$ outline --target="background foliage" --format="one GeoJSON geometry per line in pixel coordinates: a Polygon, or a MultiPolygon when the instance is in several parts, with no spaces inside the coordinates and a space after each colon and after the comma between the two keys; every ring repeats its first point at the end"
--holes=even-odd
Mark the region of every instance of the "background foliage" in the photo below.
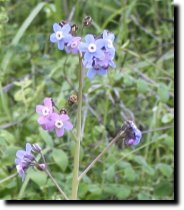
{"type": "MultiPolygon", "coordinates": [[[[16,172],[14,162],[16,150],[24,147],[26,142],[39,143],[44,149],[49,166],[54,176],[67,193],[70,195],[73,164],[73,146],[72,135],[69,133],[60,139],[56,139],[55,135],[49,134],[38,127],[35,111],[36,104],[40,104],[45,96],[51,96],[60,107],[64,107],[69,96],[77,91],[78,83],[77,76],[78,60],[77,56],[67,55],[49,42],[49,36],[52,31],[52,24],[68,17],[76,24],[81,24],[82,19],[86,14],[93,17],[93,27],[85,29],[84,33],[100,34],[103,29],[108,29],[116,34],[116,44],[117,51],[116,60],[117,68],[109,72],[108,76],[104,77],[97,76],[92,80],[85,78],[83,110],[83,122],[82,126],[84,135],[82,143],[80,171],[82,172],[85,168],[109,142],[116,134],[124,121],[128,119],[135,120],[137,125],[144,133],[141,143],[135,148],[123,148],[121,144],[115,145],[94,167],[81,182],[79,190],[79,198],[85,200],[169,200],[173,200],[173,151],[174,141],[173,137],[174,99],[173,43],[174,38],[173,31],[173,6],[171,1],[167,0],[92,0],[64,1],[56,0],[45,1],[37,0],[0,0],[0,58],[1,62],[0,73],[0,198],[6,200],[11,199],[42,200],[61,199],[55,187],[44,173],[30,169],[25,181],[22,185],[20,177],[14,176],[16,172]]],[[[69,113],[71,120],[75,125],[76,107],[72,106],[69,113]]]]}

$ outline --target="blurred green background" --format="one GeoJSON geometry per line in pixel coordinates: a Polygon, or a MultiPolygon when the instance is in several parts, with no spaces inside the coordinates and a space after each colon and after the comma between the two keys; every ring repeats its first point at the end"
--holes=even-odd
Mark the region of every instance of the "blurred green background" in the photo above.
{"type": "MultiPolygon", "coordinates": [[[[89,172],[80,183],[79,192],[79,199],[84,200],[174,200],[173,183],[173,152],[174,140],[173,136],[174,110],[174,64],[173,7],[171,0],[95,0],[91,1],[80,0],[76,1],[58,0],[43,1],[39,0],[0,0],[0,120],[0,198],[6,200],[18,199],[33,200],[57,200],[62,199],[55,187],[43,172],[39,172],[32,169],[28,170],[26,181],[22,184],[20,177],[14,176],[16,170],[14,162],[16,151],[24,147],[26,142],[39,143],[44,149],[46,153],[46,159],[53,175],[69,196],[71,192],[71,187],[73,164],[73,151],[74,145],[71,133],[65,134],[63,138],[57,139],[54,134],[49,134],[40,129],[37,123],[37,115],[35,111],[35,106],[41,103],[45,96],[52,97],[59,107],[64,107],[69,96],[77,91],[78,85],[77,73],[78,63],[78,57],[58,50],[56,46],[49,41],[53,23],[68,19],[80,26],[84,15],[90,15],[93,19],[93,25],[89,28],[85,28],[84,33],[100,34],[104,28],[113,32],[116,36],[115,45],[117,51],[115,61],[117,66],[116,70],[110,70],[108,76],[103,77],[97,76],[92,80],[85,78],[82,121],[83,137],[81,146],[80,167],[81,173],[90,162],[91,162],[116,134],[125,120],[134,120],[137,125],[143,132],[143,137],[140,144],[135,148],[124,148],[119,144],[113,146],[110,150],[89,172]]],[[[76,121],[76,109],[74,105],[70,110],[69,115],[74,125],[76,121]]]]}

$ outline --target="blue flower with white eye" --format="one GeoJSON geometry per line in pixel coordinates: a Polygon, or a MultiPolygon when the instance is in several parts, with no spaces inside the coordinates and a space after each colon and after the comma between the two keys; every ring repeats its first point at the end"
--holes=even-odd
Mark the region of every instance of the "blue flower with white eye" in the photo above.
{"type": "Polygon", "coordinates": [[[62,28],[59,24],[55,23],[53,25],[54,34],[53,32],[50,36],[50,41],[54,43],[58,43],[58,49],[63,50],[65,46],[65,44],[67,44],[70,40],[72,37],[73,36],[69,33],[71,30],[71,26],[69,24],[65,24],[62,28]]]}
{"type": "Polygon", "coordinates": [[[88,63],[92,63],[92,59],[95,57],[96,58],[103,59],[105,55],[104,54],[103,49],[102,51],[103,46],[104,48],[105,42],[103,39],[99,39],[95,40],[93,35],[89,34],[90,35],[86,35],[85,38],[86,43],[81,42],[78,47],[80,52],[84,53],[84,65],[86,65],[88,63]]]}
{"type": "Polygon", "coordinates": [[[105,48],[106,50],[109,54],[112,60],[114,58],[115,54],[115,49],[113,45],[113,40],[114,42],[115,37],[113,33],[109,32],[106,30],[104,30],[103,35],[102,34],[103,39],[105,42],[105,48]]]}
{"type": "Polygon", "coordinates": [[[108,53],[105,52],[104,54],[105,56],[103,60],[101,60],[97,58],[93,58],[92,64],[90,64],[86,65],[87,70],[88,68],[87,77],[91,79],[97,74],[100,75],[106,75],[108,72],[108,68],[110,67],[115,68],[116,66],[112,59],[111,58],[108,53]]]}

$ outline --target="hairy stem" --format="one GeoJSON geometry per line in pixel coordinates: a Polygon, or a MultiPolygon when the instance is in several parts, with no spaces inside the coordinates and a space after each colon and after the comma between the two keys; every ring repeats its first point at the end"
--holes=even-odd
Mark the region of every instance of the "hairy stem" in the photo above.
{"type": "Polygon", "coordinates": [[[55,185],[60,193],[61,193],[66,200],[70,200],[69,199],[61,188],[53,177],[48,169],[45,170],[46,173],[55,185]]]}
{"type": "MultiPolygon", "coordinates": [[[[61,188],[58,184],[57,182],[53,177],[48,169],[48,167],[45,171],[45,172],[49,177],[57,188],[58,190],[66,200],[70,200],[69,199],[61,188]]],[[[45,164],[47,165],[45,159],[44,155],[43,155],[41,151],[40,153],[44,163],[45,164]]]]}
{"type": "Polygon", "coordinates": [[[93,167],[96,162],[100,160],[100,159],[111,147],[118,139],[122,138],[125,131],[123,130],[124,131],[120,131],[118,135],[110,142],[106,148],[104,148],[104,150],[91,162],[87,168],[83,171],[79,177],[79,181],[84,177],[89,170],[93,167]]]}
{"type": "Polygon", "coordinates": [[[79,169],[80,151],[81,132],[81,120],[82,102],[82,96],[83,78],[83,73],[82,58],[80,54],[79,56],[80,69],[79,72],[79,83],[78,100],[77,118],[77,138],[75,143],[74,160],[73,178],[72,183],[72,200],[77,200],[77,196],[79,183],[78,177],[79,169]]]}

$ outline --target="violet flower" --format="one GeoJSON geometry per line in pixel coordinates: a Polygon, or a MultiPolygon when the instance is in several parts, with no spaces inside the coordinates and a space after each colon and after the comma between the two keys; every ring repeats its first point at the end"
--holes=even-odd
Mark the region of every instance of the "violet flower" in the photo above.
{"type": "Polygon", "coordinates": [[[125,143],[128,145],[137,145],[139,144],[142,137],[142,133],[137,127],[134,123],[133,121],[127,121],[128,127],[126,134],[126,138],[125,143]]]}
{"type": "Polygon", "coordinates": [[[52,118],[54,122],[54,126],[55,132],[58,138],[59,137],[60,137],[64,135],[65,128],[67,130],[71,130],[73,127],[72,122],[71,124],[70,119],[68,115],[66,114],[61,114],[53,113],[52,116],[52,118]]]}
{"type": "Polygon", "coordinates": [[[66,43],[68,43],[72,37],[73,36],[69,33],[71,30],[71,26],[69,24],[65,24],[62,28],[59,24],[55,23],[53,25],[54,34],[53,32],[50,36],[50,41],[54,43],[58,42],[58,49],[63,50],[66,43]]]}
{"type": "Polygon", "coordinates": [[[44,100],[44,101],[43,105],[37,105],[36,107],[36,111],[39,115],[38,122],[42,127],[45,130],[52,131],[54,128],[54,123],[52,119],[53,108],[52,99],[47,97],[44,100]]]}
{"type": "Polygon", "coordinates": [[[16,168],[19,175],[22,179],[23,182],[25,178],[25,173],[26,171],[32,163],[34,161],[35,157],[31,154],[32,148],[31,144],[27,143],[26,146],[25,152],[24,150],[18,150],[16,154],[16,160],[15,158],[16,168]]]}
{"type": "Polygon", "coordinates": [[[69,53],[77,54],[79,51],[78,47],[80,43],[81,37],[72,37],[68,43],[67,44],[65,48],[66,52],[69,53]]]}

